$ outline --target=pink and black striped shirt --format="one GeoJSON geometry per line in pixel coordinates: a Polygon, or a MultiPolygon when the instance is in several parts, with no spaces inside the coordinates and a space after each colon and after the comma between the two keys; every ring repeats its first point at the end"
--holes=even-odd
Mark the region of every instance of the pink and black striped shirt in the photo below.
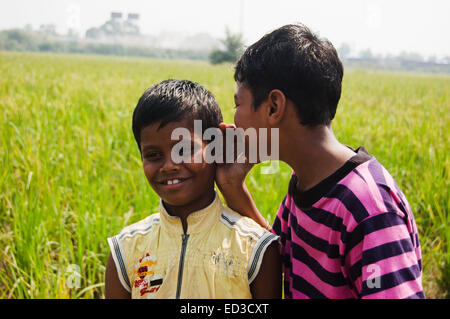
{"type": "Polygon", "coordinates": [[[297,177],[294,172],[290,181],[288,193],[282,202],[273,225],[273,231],[281,238],[284,269],[284,298],[425,298],[422,286],[422,266],[420,246],[417,229],[411,209],[405,197],[391,175],[387,171],[376,159],[361,147],[356,150],[357,154],[344,164],[340,169],[311,189],[305,192],[299,192],[296,187],[297,177]]]}

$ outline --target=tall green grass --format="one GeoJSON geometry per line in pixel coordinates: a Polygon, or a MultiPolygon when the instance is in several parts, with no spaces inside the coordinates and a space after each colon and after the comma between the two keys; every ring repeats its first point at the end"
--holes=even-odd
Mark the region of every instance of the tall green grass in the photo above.
{"type": "MultiPolygon", "coordinates": [[[[204,62],[172,61],[67,55],[0,53],[0,298],[103,298],[104,269],[109,251],[106,238],[119,232],[122,227],[155,212],[159,201],[147,183],[143,174],[138,150],[131,131],[131,115],[138,98],[149,85],[168,78],[189,79],[201,83],[217,97],[227,122],[233,122],[233,95],[235,86],[232,65],[212,66],[204,62]],[[79,287],[72,287],[71,264],[80,269],[79,287]]],[[[405,193],[413,209],[419,229],[423,256],[425,293],[429,297],[449,297],[450,283],[449,150],[450,77],[356,71],[345,71],[343,94],[333,126],[335,133],[342,142],[355,147],[363,145],[389,170],[405,193]]],[[[279,174],[262,175],[256,167],[250,174],[247,183],[261,211],[271,220],[287,190],[290,172],[286,165],[282,164],[279,174]]]]}

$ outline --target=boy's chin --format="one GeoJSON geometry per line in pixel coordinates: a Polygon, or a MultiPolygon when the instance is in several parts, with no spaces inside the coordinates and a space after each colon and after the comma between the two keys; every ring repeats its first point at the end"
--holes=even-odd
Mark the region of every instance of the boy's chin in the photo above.
{"type": "Polygon", "coordinates": [[[189,194],[183,193],[175,195],[171,196],[167,196],[161,197],[161,198],[163,202],[166,206],[175,207],[188,207],[197,201],[193,201],[192,198],[194,196],[186,196],[189,194]]]}
{"type": "Polygon", "coordinates": [[[179,194],[172,196],[160,196],[163,203],[167,211],[171,208],[184,208],[190,211],[205,208],[202,206],[210,204],[209,199],[209,195],[208,197],[202,196],[196,196],[193,194],[181,193],[183,194],[179,194]]]}
{"type": "Polygon", "coordinates": [[[165,197],[161,197],[162,201],[163,201],[164,205],[169,206],[176,207],[180,207],[185,206],[189,204],[189,201],[186,199],[181,198],[165,197]]]}

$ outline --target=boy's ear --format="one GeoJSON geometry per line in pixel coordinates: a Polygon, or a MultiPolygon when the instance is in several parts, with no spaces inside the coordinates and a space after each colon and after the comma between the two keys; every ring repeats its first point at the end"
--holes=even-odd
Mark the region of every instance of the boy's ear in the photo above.
{"type": "Polygon", "coordinates": [[[286,105],[286,97],[282,91],[278,89],[273,89],[275,90],[270,91],[268,97],[268,121],[271,126],[277,126],[282,119],[285,113],[286,105]]]}

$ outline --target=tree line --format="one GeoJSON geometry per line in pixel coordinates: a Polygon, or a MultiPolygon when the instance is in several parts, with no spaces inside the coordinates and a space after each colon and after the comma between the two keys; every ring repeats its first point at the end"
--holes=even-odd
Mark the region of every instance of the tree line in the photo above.
{"type": "MultiPolygon", "coordinates": [[[[107,55],[145,57],[151,58],[174,59],[208,60],[213,64],[228,62],[232,63],[236,61],[243,52],[245,47],[242,34],[232,32],[227,28],[225,32],[225,36],[221,41],[221,47],[210,51],[155,48],[141,46],[137,47],[116,43],[101,43],[82,41],[69,35],[65,37],[58,36],[54,30],[44,30],[40,32],[36,32],[24,29],[15,29],[0,31],[0,50],[15,51],[47,52],[107,55]]],[[[402,52],[399,56],[389,55],[385,56],[375,55],[368,49],[352,55],[350,46],[344,43],[337,48],[338,54],[346,67],[354,68],[411,71],[420,72],[443,73],[450,74],[450,56],[444,57],[438,60],[433,56],[426,59],[419,54],[402,52]]]]}
{"type": "Polygon", "coordinates": [[[160,48],[136,47],[124,45],[119,43],[92,43],[84,41],[80,41],[75,39],[58,40],[54,40],[45,35],[20,29],[6,30],[0,32],[0,50],[11,51],[46,52],[66,53],[89,54],[95,54],[121,56],[130,56],[156,58],[179,59],[202,60],[207,60],[209,52],[205,52],[192,50],[168,49],[160,48]]]}

